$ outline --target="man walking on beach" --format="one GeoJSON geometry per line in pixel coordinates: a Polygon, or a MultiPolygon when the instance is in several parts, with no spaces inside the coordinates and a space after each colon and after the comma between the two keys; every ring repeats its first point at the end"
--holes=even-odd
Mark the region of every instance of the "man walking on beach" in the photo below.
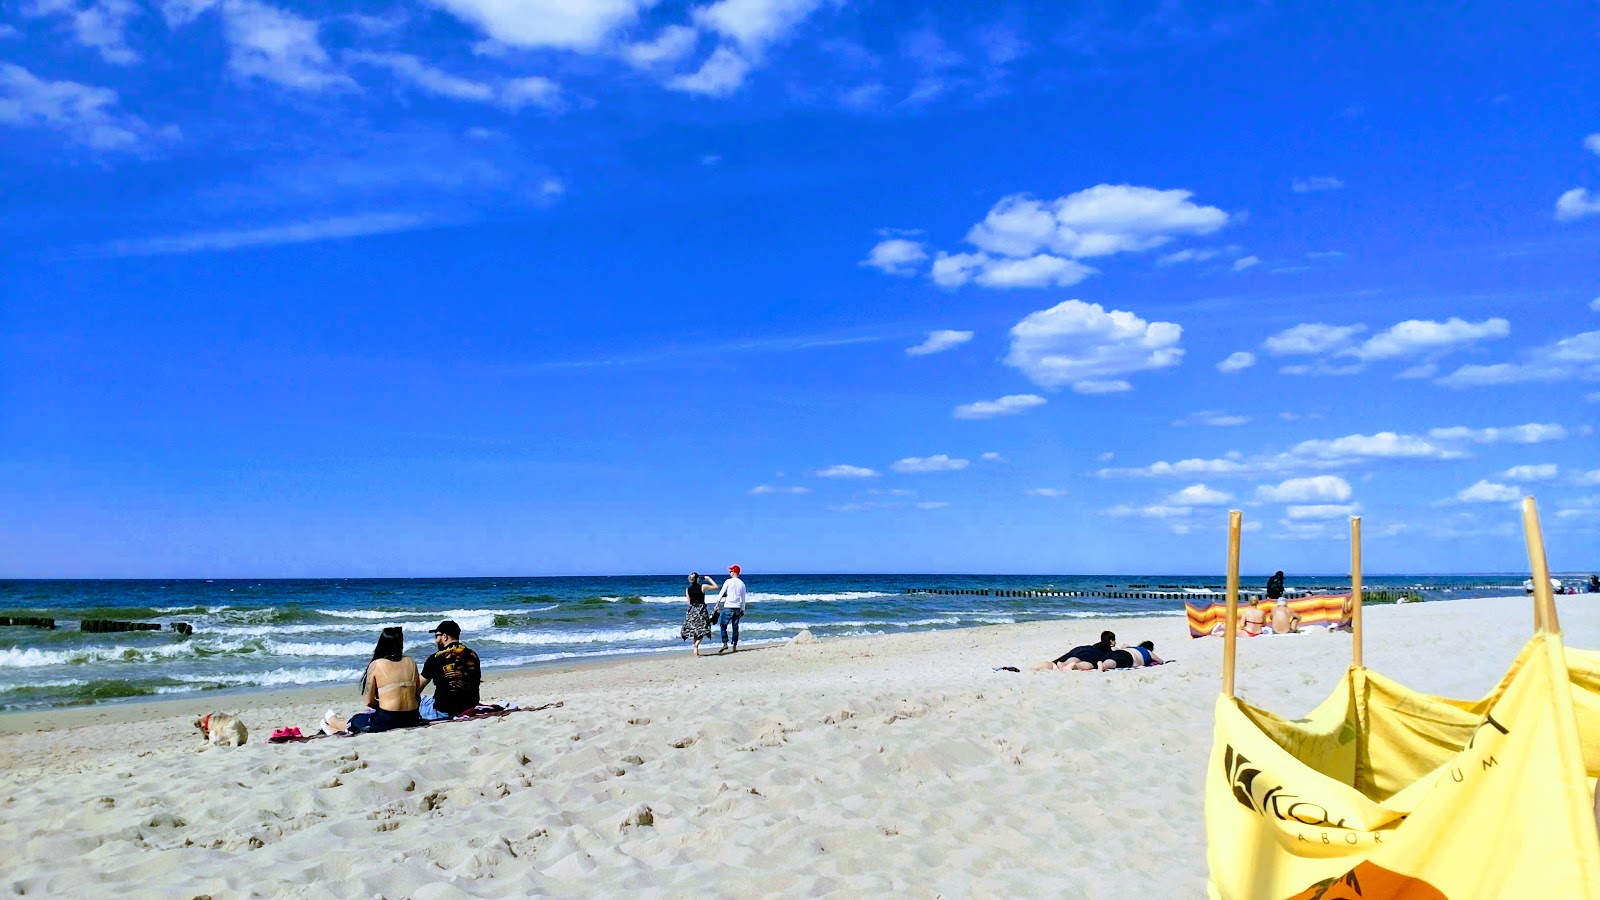
{"type": "Polygon", "coordinates": [[[430,682],[435,684],[434,696],[422,698],[420,711],[423,718],[434,720],[452,718],[476,707],[480,701],[479,688],[481,681],[480,659],[475,652],[460,642],[460,627],[454,620],[444,620],[433,632],[438,650],[427,659],[421,672],[421,688],[425,688],[430,682]]]}
{"type": "Polygon", "coordinates": [[[739,639],[739,622],[743,617],[747,596],[746,587],[740,576],[741,570],[740,565],[731,565],[728,570],[729,575],[721,587],[718,599],[719,617],[722,641],[722,647],[718,652],[729,651],[729,630],[731,624],[732,634],[732,652],[736,652],[739,639]]]}

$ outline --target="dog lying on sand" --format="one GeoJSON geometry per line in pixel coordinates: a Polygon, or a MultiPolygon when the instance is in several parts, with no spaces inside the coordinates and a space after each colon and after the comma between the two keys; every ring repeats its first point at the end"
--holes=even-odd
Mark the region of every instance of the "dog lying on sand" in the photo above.
{"type": "Polygon", "coordinates": [[[212,746],[240,747],[246,744],[248,735],[247,728],[241,720],[232,714],[220,713],[209,713],[196,718],[194,725],[201,733],[204,742],[199,749],[207,749],[212,746]]]}

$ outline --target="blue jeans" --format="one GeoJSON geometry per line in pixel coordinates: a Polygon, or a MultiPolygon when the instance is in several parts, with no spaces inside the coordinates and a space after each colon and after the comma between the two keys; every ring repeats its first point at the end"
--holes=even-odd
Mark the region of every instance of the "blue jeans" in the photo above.
{"type": "Polygon", "coordinates": [[[739,629],[738,624],[744,613],[743,608],[723,608],[720,620],[721,638],[724,645],[729,644],[729,629],[731,624],[732,632],[732,643],[736,645],[739,640],[739,629]]]}
{"type": "Polygon", "coordinates": [[[450,718],[449,715],[435,710],[434,705],[434,698],[431,694],[421,698],[420,702],[419,713],[422,720],[427,721],[436,721],[450,718]]]}

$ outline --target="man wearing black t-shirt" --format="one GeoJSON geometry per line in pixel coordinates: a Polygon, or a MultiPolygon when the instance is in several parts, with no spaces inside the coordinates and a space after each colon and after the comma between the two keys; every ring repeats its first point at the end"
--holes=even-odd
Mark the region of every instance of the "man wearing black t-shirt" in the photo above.
{"type": "Polygon", "coordinates": [[[479,688],[481,681],[480,660],[475,652],[460,642],[460,626],[452,620],[444,620],[433,632],[438,650],[427,659],[421,672],[422,689],[432,682],[436,687],[432,698],[423,698],[422,711],[424,718],[439,719],[452,718],[479,705],[479,688]]]}

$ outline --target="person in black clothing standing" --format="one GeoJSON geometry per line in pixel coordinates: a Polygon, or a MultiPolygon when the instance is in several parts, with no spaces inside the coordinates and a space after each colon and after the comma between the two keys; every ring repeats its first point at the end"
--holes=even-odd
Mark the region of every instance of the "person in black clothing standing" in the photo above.
{"type": "Polygon", "coordinates": [[[422,700],[422,713],[424,718],[433,720],[452,718],[476,707],[480,703],[481,665],[478,654],[460,642],[460,626],[452,620],[444,620],[433,632],[438,650],[427,659],[421,672],[421,689],[432,683],[436,686],[433,696],[422,700]]]}
{"type": "Polygon", "coordinates": [[[686,593],[688,607],[680,634],[683,640],[693,640],[693,655],[698,657],[701,640],[711,633],[711,625],[704,593],[704,585],[715,589],[719,588],[714,580],[696,573],[690,573],[686,593]]]}
{"type": "Polygon", "coordinates": [[[1284,571],[1278,570],[1268,579],[1266,587],[1266,599],[1273,600],[1277,600],[1281,598],[1285,589],[1284,584],[1284,571]]]}

